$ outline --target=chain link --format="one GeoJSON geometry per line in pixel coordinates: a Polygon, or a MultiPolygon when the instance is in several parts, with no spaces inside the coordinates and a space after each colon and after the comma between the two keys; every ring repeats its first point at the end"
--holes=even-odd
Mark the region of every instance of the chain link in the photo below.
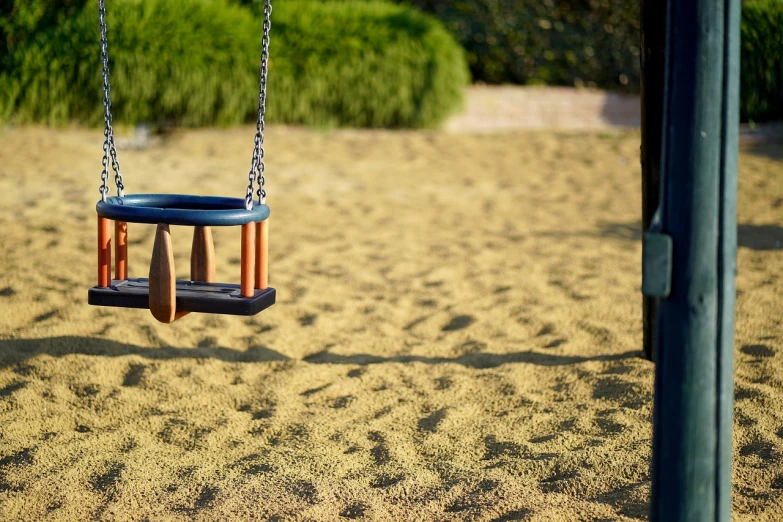
{"type": "MultiPolygon", "coordinates": [[[[259,204],[264,204],[266,200],[265,179],[265,161],[264,138],[267,83],[269,52],[269,34],[271,27],[271,15],[272,9],[271,0],[266,0],[264,7],[264,15],[259,90],[258,115],[251,168],[248,177],[249,183],[246,192],[246,206],[248,210],[252,209],[255,185],[258,181],[257,193],[259,204]]],[[[111,111],[111,89],[109,77],[109,64],[106,19],[105,0],[98,0],[99,10],[101,53],[104,97],[104,118],[105,122],[102,167],[100,192],[103,202],[109,192],[107,185],[109,164],[114,172],[118,196],[124,197],[124,186],[114,140],[113,119],[111,111]]]]}
{"type": "Polygon", "coordinates": [[[258,182],[257,196],[259,204],[265,204],[266,200],[265,179],[265,164],[264,159],[265,155],[264,144],[265,117],[269,50],[269,34],[271,26],[271,15],[272,9],[271,0],[266,0],[264,7],[264,15],[261,60],[260,72],[257,129],[254,141],[254,147],[250,171],[248,177],[249,183],[246,192],[246,206],[248,210],[252,209],[253,201],[254,183],[258,182]]]}
{"type": "Polygon", "coordinates": [[[105,0],[99,0],[98,5],[99,10],[101,54],[104,98],[104,118],[105,122],[102,167],[100,192],[102,201],[104,202],[109,191],[107,184],[109,174],[108,170],[110,164],[114,174],[114,178],[118,196],[124,197],[124,186],[114,140],[113,119],[111,111],[111,89],[109,77],[109,64],[106,19],[105,0]]]}

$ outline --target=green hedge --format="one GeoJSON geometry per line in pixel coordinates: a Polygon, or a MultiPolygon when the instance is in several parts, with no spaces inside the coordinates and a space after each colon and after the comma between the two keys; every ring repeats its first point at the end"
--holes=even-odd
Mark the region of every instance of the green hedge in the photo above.
{"type": "Polygon", "coordinates": [[[744,120],[766,121],[764,120],[783,120],[783,0],[753,0],[744,2],[742,15],[741,38],[741,115],[744,120]]]}
{"type": "MultiPolygon", "coordinates": [[[[640,70],[639,60],[640,30],[639,1],[635,0],[391,0],[397,3],[409,5],[438,18],[465,48],[473,80],[493,84],[595,85],[600,87],[638,90],[640,70]]],[[[265,0],[231,0],[238,4],[260,7],[265,0]]],[[[320,0],[329,4],[336,0],[320,0]]],[[[299,0],[282,0],[292,3],[299,0]]]]}
{"type": "Polygon", "coordinates": [[[0,58],[2,58],[19,43],[23,43],[28,36],[38,31],[55,25],[61,21],[71,17],[81,9],[87,0],[3,0],[0,4],[0,58]]]}
{"type": "MultiPolygon", "coordinates": [[[[568,85],[592,84],[603,88],[638,91],[640,84],[640,2],[636,0],[398,0],[415,6],[439,18],[465,47],[474,79],[488,83],[568,85]]],[[[745,0],[742,7],[741,98],[740,105],[743,121],[783,119],[783,0],[745,0]]]]}
{"type": "MultiPolygon", "coordinates": [[[[367,2],[274,0],[270,120],[321,125],[393,126],[426,126],[438,121],[459,105],[465,74],[463,57],[437,24],[408,10],[367,2]]],[[[187,124],[232,123],[253,118],[252,101],[258,57],[258,18],[250,20],[245,5],[257,11],[260,4],[251,0],[230,0],[228,7],[221,0],[155,1],[114,0],[110,4],[110,41],[115,82],[115,104],[123,122],[144,119],[173,119],[187,124]],[[165,47],[162,34],[174,37],[174,48],[165,47]],[[137,65],[145,66],[130,85],[130,78],[137,65]],[[173,75],[181,84],[167,81],[173,75]]],[[[439,18],[463,45],[475,80],[490,83],[546,84],[565,85],[584,84],[635,91],[639,86],[639,4],[628,0],[392,0],[411,4],[439,18]]],[[[15,113],[17,120],[59,122],[77,118],[96,124],[100,119],[95,1],[82,11],[85,0],[9,0],[0,3],[0,122],[15,113]]],[[[741,109],[743,120],[783,119],[783,0],[746,0],[743,6],[741,74],[741,109]]]]}
{"type": "Polygon", "coordinates": [[[607,88],[638,90],[640,71],[639,59],[640,31],[639,2],[635,0],[401,0],[438,17],[466,48],[472,74],[475,80],[491,83],[570,85],[586,84],[607,88]]]}
{"type": "MultiPolygon", "coordinates": [[[[306,2],[276,2],[273,16],[268,104],[269,121],[325,126],[390,127],[429,127],[439,123],[460,105],[469,77],[463,51],[437,20],[406,7],[377,2],[359,4],[306,2]]],[[[248,9],[219,0],[119,0],[110,3],[108,18],[115,120],[130,124],[140,121],[173,121],[185,125],[231,124],[254,120],[257,91],[261,20],[248,9]]],[[[76,120],[98,125],[102,120],[97,1],[91,1],[73,16],[41,29],[14,45],[6,55],[0,81],[2,118],[23,122],[41,121],[53,124],[76,120]]]]}

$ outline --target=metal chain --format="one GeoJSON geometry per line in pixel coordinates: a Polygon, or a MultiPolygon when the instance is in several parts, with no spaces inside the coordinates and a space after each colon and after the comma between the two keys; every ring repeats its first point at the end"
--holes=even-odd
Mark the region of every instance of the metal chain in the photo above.
{"type": "Polygon", "coordinates": [[[105,0],[99,0],[98,4],[99,12],[101,53],[104,99],[103,98],[105,112],[104,117],[105,122],[103,150],[104,154],[102,161],[102,167],[100,192],[102,201],[104,202],[109,191],[107,184],[109,163],[114,171],[118,197],[124,197],[124,186],[114,140],[113,119],[111,111],[111,88],[109,78],[109,64],[106,19],[105,0]]]}
{"type": "Polygon", "coordinates": [[[269,33],[271,26],[271,15],[272,9],[271,0],[266,0],[264,7],[264,15],[261,60],[259,90],[257,130],[254,140],[254,148],[250,171],[248,177],[249,182],[246,192],[246,206],[248,210],[252,209],[253,201],[254,183],[258,181],[257,195],[259,204],[265,204],[266,200],[265,180],[264,143],[265,118],[269,48],[269,33]]]}

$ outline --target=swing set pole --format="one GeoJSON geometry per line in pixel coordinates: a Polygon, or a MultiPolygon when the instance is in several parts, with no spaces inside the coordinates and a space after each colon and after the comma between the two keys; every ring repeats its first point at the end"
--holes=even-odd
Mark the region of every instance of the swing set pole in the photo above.
{"type": "MultiPolygon", "coordinates": [[[[641,5],[641,158],[642,184],[642,231],[647,231],[652,223],[653,216],[659,204],[663,112],[663,104],[666,38],[666,2],[659,0],[642,0],[641,5]]],[[[653,297],[643,296],[643,353],[646,360],[654,361],[653,344],[653,331],[655,324],[656,303],[653,297]]]]}
{"type": "Polygon", "coordinates": [[[654,341],[656,361],[653,444],[651,521],[656,522],[728,522],[731,517],[731,443],[733,386],[734,288],[736,260],[736,211],[738,136],[740,0],[668,0],[661,173],[660,230],[645,237],[645,249],[669,245],[664,255],[648,259],[668,259],[670,263],[652,264],[654,282],[665,280],[658,301],[654,341]],[[648,243],[648,236],[655,236],[656,241],[648,243]]]}

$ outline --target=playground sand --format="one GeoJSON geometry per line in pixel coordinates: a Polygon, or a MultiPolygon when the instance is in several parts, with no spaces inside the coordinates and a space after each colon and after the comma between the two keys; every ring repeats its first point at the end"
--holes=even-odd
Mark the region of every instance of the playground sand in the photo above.
{"type": "MultiPolygon", "coordinates": [[[[0,145],[0,520],[445,520],[508,521],[645,520],[649,498],[653,365],[641,359],[639,133],[603,134],[508,133],[476,136],[401,132],[317,132],[274,127],[267,139],[271,243],[271,282],[279,290],[277,305],[252,319],[192,314],[171,325],[157,324],[147,311],[89,307],[86,290],[96,282],[95,219],[102,135],[99,130],[30,128],[1,131],[0,145]]],[[[783,512],[783,146],[757,144],[741,154],[733,501],[736,520],[781,520],[783,512]]],[[[244,195],[253,129],[181,131],[146,149],[119,151],[128,191],[244,195]]],[[[219,281],[239,281],[239,230],[215,229],[219,281]]],[[[130,275],[147,276],[154,226],[130,225],[130,275]]],[[[172,227],[178,274],[187,278],[191,231],[172,227]]]]}

